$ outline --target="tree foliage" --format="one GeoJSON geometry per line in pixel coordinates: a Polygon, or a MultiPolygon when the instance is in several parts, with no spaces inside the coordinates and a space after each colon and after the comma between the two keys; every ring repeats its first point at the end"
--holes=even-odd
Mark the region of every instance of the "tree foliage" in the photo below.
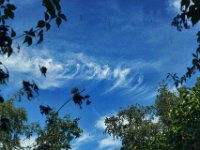
{"type": "MultiPolygon", "coordinates": [[[[173,19],[172,24],[174,26],[180,31],[183,29],[190,29],[192,25],[193,26],[197,25],[200,20],[200,1],[198,0],[181,0],[181,9],[180,7],[181,12],[173,19]]],[[[177,87],[180,83],[181,84],[191,77],[196,71],[200,71],[200,56],[199,58],[200,52],[200,31],[198,31],[197,36],[197,40],[198,46],[195,53],[192,54],[193,58],[192,61],[192,65],[191,67],[187,67],[187,71],[186,72],[183,76],[179,77],[176,73],[174,74],[168,74],[168,77],[171,77],[174,81],[174,82],[177,87]]]]}
{"type": "Polygon", "coordinates": [[[53,111],[50,111],[46,116],[46,121],[45,126],[43,129],[39,129],[35,132],[37,132],[36,144],[34,150],[46,150],[44,149],[52,150],[71,149],[70,144],[70,142],[74,139],[79,137],[82,131],[78,126],[78,124],[79,118],[75,118],[74,120],[70,120],[70,116],[68,115],[67,115],[63,118],[59,117],[58,113],[53,111]]]}
{"type": "Polygon", "coordinates": [[[134,149],[141,150],[145,149],[150,150],[158,149],[167,150],[198,150],[200,146],[199,137],[200,139],[200,77],[198,77],[195,86],[190,88],[184,87],[179,88],[177,92],[171,92],[168,90],[166,85],[161,86],[158,92],[155,105],[153,106],[145,106],[139,107],[134,105],[127,109],[122,110],[117,113],[117,115],[106,118],[105,123],[106,127],[106,132],[113,136],[122,139],[122,145],[121,149],[125,149],[130,150],[134,149]],[[157,117],[157,122],[153,121],[153,117],[157,117]]]}
{"type": "MultiPolygon", "coordinates": [[[[33,81],[27,81],[23,80],[22,83],[22,87],[17,94],[14,95],[13,99],[6,100],[0,95],[0,149],[7,150],[16,149],[20,150],[30,148],[36,150],[53,150],[70,149],[70,142],[74,139],[79,137],[82,131],[78,126],[79,118],[71,119],[69,115],[66,115],[63,117],[59,115],[59,112],[68,102],[73,101],[76,105],[77,103],[81,109],[84,100],[88,106],[91,102],[88,95],[81,95],[85,90],[81,91],[77,88],[72,89],[72,97],[61,106],[57,111],[54,110],[49,106],[40,105],[40,110],[41,114],[46,116],[45,125],[42,129],[39,123],[28,123],[28,120],[25,108],[17,108],[14,106],[15,102],[20,102],[22,96],[26,96],[28,100],[32,100],[34,98],[39,95],[39,89],[37,84],[33,81]],[[32,135],[36,136],[36,143],[30,147],[23,147],[21,144],[21,140],[23,136],[26,139],[31,138],[32,135]]],[[[61,1],[59,0],[41,0],[42,7],[44,8],[43,14],[43,18],[36,21],[36,24],[32,28],[28,29],[24,29],[23,33],[19,34],[14,27],[10,25],[10,21],[15,20],[15,13],[17,8],[16,4],[9,0],[0,0],[0,54],[9,58],[15,51],[18,52],[23,44],[30,46],[34,44],[34,43],[39,44],[44,40],[44,33],[50,30],[53,21],[59,28],[63,21],[67,21],[66,15],[62,12],[61,1]],[[15,40],[21,39],[22,42],[17,45],[13,44],[15,40]]],[[[3,63],[4,62],[0,62],[0,84],[7,84],[9,77],[9,71],[3,63]]],[[[47,67],[43,66],[39,66],[40,71],[42,75],[46,77],[47,71],[47,67]]]]}
{"type": "Polygon", "coordinates": [[[158,148],[159,146],[157,141],[161,133],[161,124],[154,122],[155,116],[154,108],[151,106],[143,107],[145,106],[134,106],[134,105],[130,107],[130,108],[122,110],[121,111],[117,113],[117,115],[107,118],[106,117],[105,124],[107,128],[106,127],[106,132],[116,138],[120,138],[122,141],[122,150],[149,150],[150,145],[154,145],[154,148],[158,148]]]}
{"type": "Polygon", "coordinates": [[[3,103],[0,104],[0,149],[9,150],[14,149],[12,148],[19,149],[21,148],[21,144],[20,142],[21,138],[19,137],[25,136],[28,138],[30,138],[32,131],[32,125],[28,124],[27,121],[27,116],[26,112],[24,108],[16,108],[14,105],[14,101],[12,100],[8,100],[3,103]]]}

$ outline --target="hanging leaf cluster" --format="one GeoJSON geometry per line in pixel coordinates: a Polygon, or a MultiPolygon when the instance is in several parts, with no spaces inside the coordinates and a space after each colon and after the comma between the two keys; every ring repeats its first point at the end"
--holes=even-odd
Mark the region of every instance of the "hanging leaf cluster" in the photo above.
{"type": "Polygon", "coordinates": [[[9,77],[9,73],[7,68],[0,62],[0,84],[6,84],[8,81],[9,77]]]}
{"type": "Polygon", "coordinates": [[[23,89],[27,96],[28,100],[31,100],[31,98],[35,98],[34,97],[39,95],[39,89],[36,83],[34,82],[30,83],[32,82],[27,81],[23,81],[23,89]]]}
{"type": "Polygon", "coordinates": [[[49,115],[49,114],[52,110],[52,108],[48,106],[40,105],[40,111],[42,115],[44,114],[45,115],[49,115]]]}
{"type": "Polygon", "coordinates": [[[90,96],[88,95],[82,95],[80,94],[84,91],[86,90],[84,90],[80,92],[78,88],[73,88],[71,91],[71,92],[73,96],[72,97],[72,101],[73,99],[74,103],[79,105],[80,109],[82,109],[82,105],[83,101],[86,101],[86,105],[90,105],[91,103],[90,99],[89,101],[90,96]]]}
{"type": "Polygon", "coordinates": [[[45,66],[41,66],[40,68],[40,72],[43,74],[41,75],[45,75],[43,76],[46,77],[47,69],[45,66]]]}

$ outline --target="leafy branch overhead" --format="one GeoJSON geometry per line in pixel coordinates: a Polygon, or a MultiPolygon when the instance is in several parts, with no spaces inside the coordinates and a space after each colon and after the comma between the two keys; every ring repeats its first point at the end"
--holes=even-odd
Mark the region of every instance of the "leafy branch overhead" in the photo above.
{"type": "MultiPolygon", "coordinates": [[[[200,20],[200,1],[198,0],[181,0],[181,13],[179,14],[173,19],[172,24],[174,26],[180,31],[185,28],[186,29],[190,29],[192,25],[193,26],[197,25],[200,20]]],[[[200,30],[197,34],[197,38],[198,48],[197,48],[195,53],[192,54],[193,57],[192,62],[192,66],[187,68],[187,69],[186,73],[182,76],[180,77],[176,74],[169,74],[168,77],[169,77],[174,80],[174,81],[177,87],[180,83],[181,84],[191,77],[196,71],[200,71],[200,56],[199,58],[200,52],[200,30]]]]}
{"type": "MultiPolygon", "coordinates": [[[[48,105],[40,105],[40,113],[45,115],[45,124],[43,128],[40,127],[39,123],[28,124],[26,110],[23,108],[17,108],[13,105],[15,105],[14,100],[19,99],[20,103],[22,96],[26,96],[28,100],[32,100],[34,98],[39,95],[39,88],[37,84],[33,81],[32,82],[24,80],[22,83],[22,88],[14,95],[12,99],[6,100],[0,94],[0,149],[6,150],[15,149],[24,149],[45,150],[51,150],[70,149],[70,142],[74,139],[80,137],[82,130],[78,126],[79,118],[71,119],[69,115],[63,116],[65,117],[60,117],[59,112],[69,101],[73,101],[74,103],[79,105],[81,109],[84,100],[88,106],[91,102],[88,95],[81,95],[86,90],[79,91],[79,89],[75,88],[72,91],[72,97],[67,101],[56,111],[48,105]],[[34,134],[36,135],[35,145],[31,147],[22,147],[21,143],[22,137],[29,138],[34,134]]],[[[16,47],[17,52],[19,51],[22,44],[29,46],[33,45],[34,43],[39,44],[44,40],[44,33],[50,30],[52,26],[52,23],[55,23],[59,28],[63,21],[67,21],[67,19],[61,8],[61,0],[41,0],[41,3],[44,9],[43,14],[43,18],[38,20],[36,23],[36,25],[31,28],[26,30],[21,34],[16,32],[16,28],[11,26],[11,21],[15,18],[15,14],[17,7],[11,3],[11,0],[0,0],[0,55],[5,56],[9,59],[9,57],[13,54],[16,47]],[[14,42],[20,38],[22,39],[22,43],[15,47],[14,42]]],[[[6,66],[0,61],[0,84],[7,84],[9,77],[9,72],[6,66]]],[[[41,74],[46,77],[47,72],[47,68],[43,65],[39,67],[41,74]]]]}
{"type": "MultiPolygon", "coordinates": [[[[35,38],[37,40],[37,44],[41,43],[43,41],[44,37],[44,32],[48,31],[51,27],[52,21],[56,23],[58,27],[61,25],[62,21],[67,21],[67,19],[61,8],[60,0],[42,0],[42,4],[44,8],[44,18],[38,21],[36,26],[27,30],[26,29],[22,35],[21,33],[21,35],[16,32],[14,28],[9,25],[10,19],[14,19],[15,15],[15,10],[18,8],[13,4],[12,4],[10,0],[0,0],[0,54],[2,55],[6,55],[9,57],[13,54],[14,50],[14,40],[18,39],[19,38],[23,38],[23,43],[28,45],[29,46],[33,44],[35,38]]],[[[3,73],[1,69],[0,76],[2,80],[3,73]]],[[[21,48],[18,44],[17,49],[21,48]]],[[[0,82],[1,84],[6,82],[0,82]]],[[[6,76],[9,77],[9,75],[6,76]]],[[[43,73],[45,76],[44,72],[43,73]]]]}

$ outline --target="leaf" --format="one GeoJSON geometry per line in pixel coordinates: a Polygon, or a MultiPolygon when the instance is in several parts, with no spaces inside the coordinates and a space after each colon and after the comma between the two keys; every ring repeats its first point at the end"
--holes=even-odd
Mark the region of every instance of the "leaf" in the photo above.
{"type": "Polygon", "coordinates": [[[199,20],[199,9],[197,9],[195,5],[191,5],[189,8],[189,10],[187,14],[189,18],[191,18],[192,24],[194,27],[195,23],[196,25],[199,20]]]}
{"type": "Polygon", "coordinates": [[[43,2],[45,7],[46,7],[47,11],[47,13],[48,11],[51,16],[51,18],[55,18],[56,17],[56,13],[53,5],[50,0],[44,0],[43,2]]]}
{"type": "Polygon", "coordinates": [[[38,39],[37,44],[41,43],[43,40],[43,30],[42,30],[38,33],[39,41],[38,39]]]}
{"type": "Polygon", "coordinates": [[[5,1],[6,0],[0,0],[0,5],[2,5],[5,1]]]}
{"type": "Polygon", "coordinates": [[[89,101],[88,99],[86,102],[86,105],[90,105],[91,103],[90,99],[89,101]]]}
{"type": "Polygon", "coordinates": [[[43,28],[45,25],[45,21],[41,20],[39,21],[38,22],[37,28],[38,27],[39,28],[43,28]]]}
{"type": "Polygon", "coordinates": [[[185,10],[187,10],[187,8],[188,8],[190,4],[190,0],[182,0],[181,3],[181,8],[182,10],[184,5],[185,7],[184,11],[185,10]]]}
{"type": "Polygon", "coordinates": [[[25,36],[24,42],[22,43],[27,43],[29,47],[32,43],[32,38],[29,36],[25,36]]]}
{"type": "Polygon", "coordinates": [[[54,5],[55,5],[56,8],[59,12],[61,10],[60,1],[61,0],[52,0],[54,5]]]}
{"type": "Polygon", "coordinates": [[[67,19],[65,15],[63,14],[59,14],[59,15],[63,20],[67,21],[67,19]]]}
{"type": "Polygon", "coordinates": [[[15,37],[16,36],[16,32],[12,29],[11,30],[11,37],[15,37]]]}
{"type": "Polygon", "coordinates": [[[40,44],[43,40],[43,34],[39,35],[39,41],[38,39],[37,44],[40,44]]]}
{"type": "Polygon", "coordinates": [[[200,38],[200,30],[197,34],[197,36],[199,36],[200,38]]]}
{"type": "Polygon", "coordinates": [[[50,23],[46,23],[46,29],[49,30],[51,26],[50,23]]]}
{"type": "Polygon", "coordinates": [[[7,8],[11,10],[15,10],[16,8],[16,6],[12,4],[7,4],[7,8]]]}
{"type": "Polygon", "coordinates": [[[193,53],[192,56],[196,58],[198,58],[198,56],[197,55],[193,53]]]}
{"type": "Polygon", "coordinates": [[[7,56],[10,57],[13,52],[13,49],[10,47],[8,47],[7,50],[7,56]]]}
{"type": "Polygon", "coordinates": [[[41,66],[43,67],[40,67],[40,71],[46,78],[47,68],[45,66],[41,66]]]}
{"type": "Polygon", "coordinates": [[[6,9],[8,8],[4,9],[4,14],[5,16],[3,17],[8,18],[8,17],[12,19],[14,18],[14,14],[12,10],[10,9],[6,9]]]}
{"type": "Polygon", "coordinates": [[[45,12],[45,21],[49,20],[49,16],[47,12],[45,12]]]}
{"type": "Polygon", "coordinates": [[[0,97],[0,103],[3,103],[4,102],[4,98],[1,96],[0,97]]]}
{"type": "Polygon", "coordinates": [[[60,17],[57,17],[56,19],[56,23],[58,27],[59,27],[62,21],[60,17]]]}
{"type": "Polygon", "coordinates": [[[48,106],[40,105],[40,111],[43,116],[43,114],[48,115],[52,110],[52,108],[48,106]]]}

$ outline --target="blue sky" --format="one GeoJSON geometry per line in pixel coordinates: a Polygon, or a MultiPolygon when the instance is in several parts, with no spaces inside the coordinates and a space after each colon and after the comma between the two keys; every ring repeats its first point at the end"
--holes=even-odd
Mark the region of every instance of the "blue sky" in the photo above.
{"type": "MultiPolygon", "coordinates": [[[[72,150],[86,150],[90,149],[103,150],[108,150],[119,149],[120,145],[120,141],[113,141],[113,139],[103,132],[105,128],[103,124],[103,119],[107,116],[115,114],[122,107],[126,107],[138,103],[145,105],[153,104],[155,99],[157,87],[169,72],[176,72],[182,74],[191,63],[192,53],[197,48],[196,37],[197,28],[178,32],[171,24],[172,19],[178,12],[179,4],[179,0],[103,0],[99,1],[95,0],[63,0],[62,5],[63,9],[69,21],[63,23],[59,29],[55,24],[49,32],[45,34],[45,39],[42,44],[29,47],[23,46],[21,52],[7,59],[1,58],[10,71],[11,76],[8,85],[3,87],[2,94],[8,98],[20,87],[23,79],[30,80],[34,79],[38,84],[41,89],[40,96],[31,102],[24,101],[18,105],[28,108],[28,114],[30,117],[30,121],[42,121],[44,118],[40,115],[38,106],[41,104],[47,104],[57,109],[66,100],[70,97],[70,89],[75,86],[81,89],[86,89],[92,100],[92,105],[79,110],[79,107],[71,103],[64,107],[61,114],[70,113],[72,117],[81,117],[80,126],[84,131],[82,137],[72,143],[72,150]],[[42,77],[37,66],[44,65],[48,68],[47,78],[42,77]]],[[[42,11],[39,0],[15,0],[17,5],[16,18],[11,24],[20,32],[35,25],[38,18],[41,18],[42,11]]],[[[192,84],[194,79],[191,79],[188,84],[192,84]]]]}

